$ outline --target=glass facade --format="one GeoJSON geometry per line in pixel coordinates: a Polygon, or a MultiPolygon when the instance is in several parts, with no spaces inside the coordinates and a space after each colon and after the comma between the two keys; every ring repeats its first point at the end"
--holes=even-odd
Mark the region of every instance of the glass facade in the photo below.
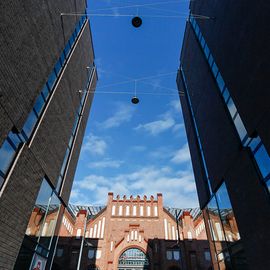
{"type": "Polygon", "coordinates": [[[246,261],[243,249],[241,243],[240,236],[234,214],[229,197],[225,183],[223,183],[216,193],[212,197],[206,208],[207,212],[207,219],[211,235],[211,239],[214,243],[216,255],[216,259],[220,269],[245,269],[246,265],[246,261]]]}
{"type": "Polygon", "coordinates": [[[29,220],[22,245],[17,259],[16,264],[14,269],[29,269],[30,266],[35,264],[36,258],[41,258],[41,259],[45,265],[49,254],[50,250],[53,250],[53,238],[55,234],[55,230],[61,205],[60,201],[55,192],[51,187],[48,182],[46,178],[44,178],[41,185],[38,195],[29,220]]]}
{"type": "Polygon", "coordinates": [[[220,71],[215,61],[213,56],[210,51],[200,30],[199,26],[196,21],[196,19],[191,16],[189,20],[192,27],[201,47],[203,51],[210,68],[215,79],[219,90],[228,109],[230,115],[240,139],[243,146],[246,147],[251,146],[252,153],[256,162],[260,173],[264,182],[268,188],[267,189],[269,192],[270,178],[270,157],[259,136],[252,138],[248,136],[247,131],[244,125],[232,98],[229,90],[225,84],[220,71]]]}
{"type": "Polygon", "coordinates": [[[49,75],[48,79],[36,100],[35,104],[26,121],[21,132],[17,133],[10,131],[6,139],[3,143],[0,149],[0,190],[3,184],[7,173],[18,151],[22,144],[28,141],[32,134],[45,106],[48,101],[57,80],[66,62],[70,55],[71,50],[74,45],[77,38],[81,30],[87,19],[87,15],[83,15],[80,19],[75,28],[75,30],[67,43],[65,48],[59,58],[53,69],[52,73],[49,75]]]}

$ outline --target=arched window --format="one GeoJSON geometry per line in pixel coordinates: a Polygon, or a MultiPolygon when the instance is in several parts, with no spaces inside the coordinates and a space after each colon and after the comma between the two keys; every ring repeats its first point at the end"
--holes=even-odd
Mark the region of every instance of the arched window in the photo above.
{"type": "Polygon", "coordinates": [[[136,267],[136,270],[144,270],[149,269],[149,261],[145,253],[139,249],[135,248],[131,248],[122,253],[123,254],[119,257],[118,266],[118,270],[126,270],[131,269],[132,266],[136,267]]]}

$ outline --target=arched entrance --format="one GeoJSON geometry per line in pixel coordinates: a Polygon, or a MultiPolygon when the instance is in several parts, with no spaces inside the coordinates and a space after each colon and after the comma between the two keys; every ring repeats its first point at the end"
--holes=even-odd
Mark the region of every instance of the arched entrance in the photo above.
{"type": "Polygon", "coordinates": [[[121,254],[118,261],[118,270],[144,270],[149,269],[149,260],[144,252],[139,249],[135,248],[131,248],[129,249],[128,249],[121,254]]]}

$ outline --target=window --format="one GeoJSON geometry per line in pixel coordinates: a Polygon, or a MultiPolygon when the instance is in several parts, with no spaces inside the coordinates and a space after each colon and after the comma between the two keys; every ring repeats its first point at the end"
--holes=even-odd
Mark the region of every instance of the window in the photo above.
{"type": "Polygon", "coordinates": [[[140,216],[143,216],[144,214],[144,207],[142,206],[140,206],[140,216]]]}
{"type": "Polygon", "coordinates": [[[192,239],[192,234],[189,230],[187,233],[188,240],[192,240],[193,238],[192,239]]]}
{"type": "Polygon", "coordinates": [[[129,216],[130,212],[130,207],[128,206],[126,206],[126,216],[129,216]]]}
{"type": "Polygon", "coordinates": [[[147,216],[151,216],[151,207],[149,206],[147,206],[147,216]]]}
{"type": "Polygon", "coordinates": [[[180,251],[178,250],[167,250],[166,253],[167,260],[172,260],[179,261],[180,259],[180,251]]]}
{"type": "Polygon", "coordinates": [[[139,249],[135,248],[130,248],[121,254],[118,261],[118,270],[123,269],[131,269],[135,267],[139,269],[149,269],[149,261],[145,253],[139,249]]]}
{"type": "Polygon", "coordinates": [[[112,207],[112,215],[115,215],[115,208],[116,208],[114,204],[112,207]]]}
{"type": "Polygon", "coordinates": [[[93,259],[95,254],[95,250],[93,249],[89,249],[88,252],[88,257],[89,259],[93,259]]]}
{"type": "Polygon", "coordinates": [[[63,252],[64,252],[63,248],[57,248],[56,255],[58,257],[62,257],[63,256],[63,252]]]}
{"type": "MultiPolygon", "coordinates": [[[[234,241],[235,241],[239,240],[237,236],[238,232],[239,233],[237,225],[232,208],[230,200],[225,183],[223,183],[223,184],[216,193],[217,203],[219,207],[219,211],[220,213],[221,219],[225,233],[226,240],[230,242],[231,242],[230,239],[229,235],[232,235],[234,241]]],[[[222,228],[219,229],[222,230],[222,228]]]]}
{"type": "Polygon", "coordinates": [[[123,206],[121,204],[119,207],[119,216],[123,216],[122,215],[123,206]]]}
{"type": "Polygon", "coordinates": [[[167,251],[166,254],[167,260],[172,260],[173,256],[173,255],[172,251],[167,251]]]}
{"type": "Polygon", "coordinates": [[[76,236],[76,238],[80,238],[81,236],[81,229],[77,229],[76,236]]]}
{"type": "Polygon", "coordinates": [[[15,155],[15,150],[8,141],[9,140],[5,140],[0,150],[0,171],[2,172],[3,176],[6,174],[13,159],[15,155]]]}
{"type": "Polygon", "coordinates": [[[204,257],[206,261],[211,261],[210,251],[204,251],[204,257]]]}
{"type": "Polygon", "coordinates": [[[256,152],[255,152],[254,156],[259,168],[261,173],[264,178],[268,176],[270,172],[270,159],[268,154],[263,144],[262,143],[256,152]]]}
{"type": "Polygon", "coordinates": [[[154,208],[154,214],[157,218],[158,214],[158,207],[156,205],[154,208]]]}
{"type": "Polygon", "coordinates": [[[133,216],[136,216],[136,206],[133,206],[133,216]]]}

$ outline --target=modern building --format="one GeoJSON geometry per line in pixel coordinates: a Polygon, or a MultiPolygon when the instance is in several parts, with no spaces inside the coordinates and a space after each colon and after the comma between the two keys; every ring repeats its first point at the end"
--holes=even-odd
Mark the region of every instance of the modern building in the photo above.
{"type": "Polygon", "coordinates": [[[214,269],[258,269],[263,270],[270,269],[270,258],[268,252],[270,248],[270,203],[269,199],[270,175],[270,131],[269,127],[270,117],[270,102],[269,79],[270,59],[269,48],[270,44],[268,16],[270,9],[270,5],[264,1],[233,1],[196,0],[190,2],[190,16],[187,20],[177,80],[179,92],[199,198],[200,206],[204,213],[209,235],[212,255],[214,262],[214,269]]]}
{"type": "Polygon", "coordinates": [[[35,269],[50,269],[51,261],[55,247],[57,231],[57,225],[68,202],[78,158],[95,87],[97,76],[94,64],[94,56],[89,22],[85,14],[86,6],[86,0],[60,0],[58,1],[6,1],[1,3],[0,16],[0,48],[0,202],[0,269],[35,269]],[[32,211],[38,203],[43,206],[38,210],[39,214],[44,213],[43,220],[31,220],[35,223],[42,224],[39,232],[32,238],[32,232],[27,229],[27,225],[32,218],[32,211]],[[42,222],[50,212],[54,213],[49,224],[42,222]],[[48,230],[46,242],[42,236],[42,232],[47,226],[48,230]]]}
{"type": "MultiPolygon", "coordinates": [[[[176,209],[163,207],[163,201],[162,194],[157,194],[157,198],[151,197],[147,198],[119,196],[113,197],[113,193],[109,193],[107,207],[81,206],[71,205],[65,211],[60,230],[58,243],[54,258],[53,269],[58,270],[62,269],[69,270],[77,269],[86,270],[125,270],[132,269],[141,270],[145,269],[152,270],[194,270],[198,269],[205,270],[211,269],[211,258],[203,219],[200,209],[176,209]]],[[[34,235],[39,229],[35,220],[40,220],[42,215],[38,205],[32,214],[28,228],[34,235]]],[[[43,230],[43,236],[46,240],[46,235],[49,230],[49,225],[55,214],[53,210],[46,218],[47,230],[43,230]]]]}

